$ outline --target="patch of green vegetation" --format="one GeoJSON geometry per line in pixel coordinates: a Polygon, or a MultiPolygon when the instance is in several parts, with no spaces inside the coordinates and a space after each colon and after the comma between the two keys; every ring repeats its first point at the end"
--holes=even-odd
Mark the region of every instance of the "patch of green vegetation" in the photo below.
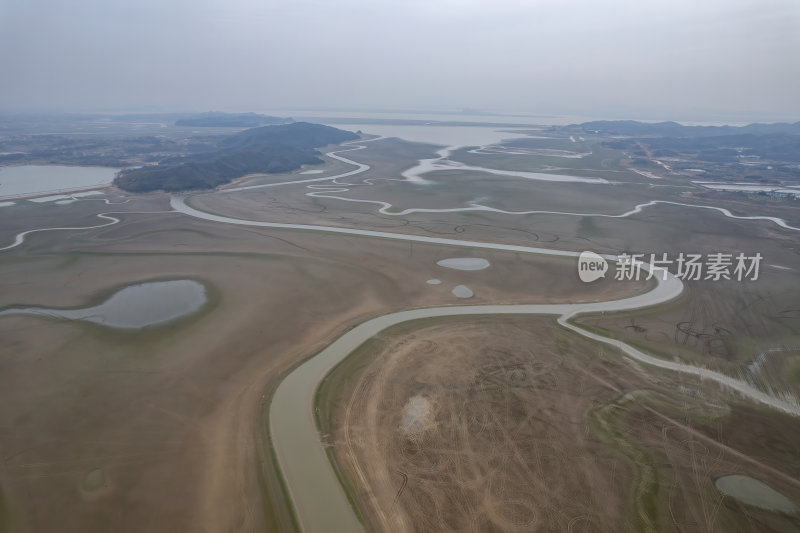
{"type": "Polygon", "coordinates": [[[662,531],[664,518],[661,485],[670,474],[668,470],[658,462],[645,447],[632,441],[622,428],[630,405],[645,404],[672,411],[691,418],[706,421],[716,420],[729,414],[729,409],[714,408],[691,398],[682,396],[680,400],[654,390],[643,389],[627,392],[605,405],[595,409],[590,414],[590,420],[593,428],[599,435],[612,445],[615,452],[623,454],[634,468],[635,480],[631,496],[632,511],[636,530],[647,533],[662,531]]]}
{"type": "Polygon", "coordinates": [[[594,217],[590,216],[583,216],[579,219],[578,228],[578,234],[582,236],[590,235],[594,234],[597,230],[595,223],[594,217]]]}
{"type": "Polygon", "coordinates": [[[590,422],[596,433],[612,445],[614,452],[622,454],[634,468],[635,478],[633,488],[631,492],[631,503],[634,527],[636,531],[647,533],[654,533],[661,530],[659,523],[658,503],[659,491],[659,477],[658,468],[652,455],[643,447],[633,443],[620,427],[627,409],[626,405],[635,399],[635,393],[628,393],[603,406],[590,412],[590,422]]]}
{"type": "Polygon", "coordinates": [[[321,382],[316,391],[314,401],[316,422],[319,429],[323,434],[328,434],[331,430],[331,418],[336,399],[341,397],[342,391],[348,388],[353,380],[357,379],[370,362],[372,357],[381,351],[385,344],[378,336],[368,340],[358,347],[334,367],[321,382]]]}

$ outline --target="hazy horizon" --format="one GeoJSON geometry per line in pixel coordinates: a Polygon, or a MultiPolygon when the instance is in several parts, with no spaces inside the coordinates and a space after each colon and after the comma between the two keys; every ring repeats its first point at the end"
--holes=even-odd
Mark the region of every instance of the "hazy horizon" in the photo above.
{"type": "Polygon", "coordinates": [[[503,0],[492,3],[450,0],[365,2],[356,0],[276,2],[173,1],[167,5],[149,0],[134,3],[82,0],[66,4],[48,0],[8,0],[0,6],[0,64],[5,80],[0,86],[0,111],[283,111],[436,112],[458,112],[467,108],[493,114],[521,114],[741,123],[800,120],[800,3],[789,0],[606,2],[601,5],[585,0],[571,2],[503,0]]]}

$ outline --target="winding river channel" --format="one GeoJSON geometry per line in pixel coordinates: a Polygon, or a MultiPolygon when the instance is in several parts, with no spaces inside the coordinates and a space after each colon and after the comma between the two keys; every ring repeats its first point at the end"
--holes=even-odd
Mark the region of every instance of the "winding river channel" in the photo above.
{"type": "MultiPolygon", "coordinates": [[[[274,394],[269,411],[271,441],[301,529],[307,532],[342,531],[360,531],[364,529],[331,464],[316,424],[314,413],[314,399],[319,384],[330,371],[360,345],[384,329],[407,321],[433,317],[477,315],[554,315],[561,326],[590,339],[613,346],[637,361],[660,368],[695,375],[721,384],[755,401],[794,415],[800,415],[800,407],[790,399],[775,398],[740,380],[707,369],[653,357],[622,342],[584,330],[569,320],[579,314],[609,312],[639,309],[668,302],[681,294],[683,287],[682,281],[658,268],[653,277],[658,282],[651,291],[628,298],[601,302],[569,304],[488,305],[439,307],[398,312],[374,318],[359,325],[298,367],[283,380],[274,394]]],[[[315,225],[276,223],[232,218],[200,211],[188,205],[185,196],[176,195],[171,198],[171,208],[190,216],[221,223],[263,227],[315,231],[479,249],[487,249],[553,256],[578,257],[578,252],[514,245],[315,225]]],[[[353,162],[359,168],[344,175],[349,175],[366,170],[365,165],[353,162]]],[[[342,175],[313,180],[333,180],[342,175]]],[[[617,256],[603,256],[608,260],[615,261],[617,256]]],[[[344,157],[336,156],[339,161],[349,162],[344,157]]],[[[650,266],[642,263],[641,268],[647,270],[650,266]]]]}
{"type": "MultiPolygon", "coordinates": [[[[380,316],[363,323],[351,330],[289,374],[276,390],[269,411],[271,439],[300,524],[304,532],[364,530],[328,458],[314,418],[314,397],[321,380],[341,361],[361,344],[384,329],[415,319],[462,315],[555,315],[560,325],[588,338],[616,347],[635,360],[664,369],[695,375],[721,384],[751,399],[788,413],[800,416],[800,407],[791,401],[773,397],[735,378],[707,369],[653,357],[620,341],[604,337],[580,328],[568,320],[578,314],[633,310],[668,302],[681,294],[684,286],[679,279],[660,270],[653,275],[658,284],[648,292],[628,298],[601,302],[574,304],[487,305],[441,307],[409,310],[380,316]]],[[[231,218],[199,211],[187,205],[183,196],[174,196],[171,201],[173,209],[192,216],[216,222],[253,226],[317,231],[472,248],[578,258],[578,252],[512,245],[325,226],[274,223],[231,218]]],[[[606,255],[606,259],[614,261],[616,256],[606,255]]],[[[650,266],[642,263],[641,268],[647,270],[650,266]]]]}
{"type": "MultiPolygon", "coordinates": [[[[559,325],[585,337],[617,348],[630,358],[652,366],[693,375],[716,382],[752,400],[793,415],[800,416],[800,406],[791,398],[775,398],[742,381],[707,369],[653,357],[622,342],[584,330],[569,320],[579,314],[632,310],[662,304],[679,296],[684,288],[681,281],[659,268],[653,276],[657,283],[651,291],[628,298],[593,303],[453,306],[408,310],[376,317],[357,326],[291,372],[279,385],[270,404],[269,416],[271,441],[300,526],[305,532],[359,531],[364,529],[328,458],[314,417],[314,397],[321,380],[342,360],[361,344],[384,329],[412,320],[459,315],[550,315],[556,317],[559,325]]],[[[182,214],[219,223],[280,229],[314,231],[476,249],[484,249],[553,256],[578,257],[578,252],[514,245],[317,225],[277,223],[233,218],[199,211],[186,203],[186,196],[174,195],[170,201],[173,210],[182,214]]],[[[215,194],[282,185],[329,181],[366,171],[370,167],[329,152],[334,159],[355,165],[356,169],[334,176],[232,188],[219,191],[215,194]]],[[[682,204],[688,207],[715,209],[730,217],[771,221],[787,229],[795,229],[782,220],[769,217],[740,217],[720,208],[682,204]]],[[[33,230],[17,235],[14,243],[0,250],[21,245],[26,233],[43,230],[33,230]]],[[[625,217],[657,202],[650,202],[622,215],[600,215],[625,217]]],[[[114,224],[120,220],[105,214],[100,216],[110,221],[97,227],[114,224]]],[[[363,149],[363,145],[338,152],[363,149]]],[[[616,256],[604,256],[607,260],[616,261],[616,256]]],[[[85,228],[46,228],[50,229],[89,229],[85,228]]],[[[650,265],[642,264],[645,271],[650,265]]]]}

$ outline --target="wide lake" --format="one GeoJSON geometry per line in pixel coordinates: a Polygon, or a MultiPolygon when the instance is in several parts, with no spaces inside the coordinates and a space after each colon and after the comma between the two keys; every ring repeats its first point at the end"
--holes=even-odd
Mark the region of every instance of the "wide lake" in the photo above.
{"type": "Polygon", "coordinates": [[[364,133],[389,137],[396,137],[407,141],[434,144],[448,147],[481,146],[499,143],[503,140],[526,137],[523,133],[515,132],[513,128],[474,126],[464,127],[432,125],[354,124],[330,124],[335,127],[355,132],[360,130],[364,133]]]}
{"type": "Polygon", "coordinates": [[[18,166],[0,167],[0,197],[48,192],[57,190],[97,186],[110,184],[119,169],[106,167],[24,165],[18,166]]]}

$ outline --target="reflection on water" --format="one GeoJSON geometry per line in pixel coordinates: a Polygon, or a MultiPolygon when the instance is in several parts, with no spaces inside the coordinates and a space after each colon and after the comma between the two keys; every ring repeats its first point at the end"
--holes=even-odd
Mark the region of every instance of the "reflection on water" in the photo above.
{"type": "Polygon", "coordinates": [[[197,311],[207,302],[205,286],[193,280],[171,280],[173,281],[150,282],[129,286],[113,294],[108,300],[96,306],[77,309],[59,309],[40,307],[29,307],[11,308],[0,312],[0,316],[20,314],[45,316],[73,320],[81,320],[118,328],[131,328],[135,329],[165,323],[197,311]]]}
{"type": "Polygon", "coordinates": [[[24,165],[0,168],[0,196],[27,194],[57,190],[110,184],[115,174],[118,169],[105,167],[91,167],[46,165],[24,165]]]}
{"type": "Polygon", "coordinates": [[[498,143],[505,140],[525,137],[525,134],[514,131],[510,128],[497,127],[471,126],[409,125],[371,124],[367,125],[349,124],[335,124],[335,127],[355,132],[360,130],[367,134],[389,137],[394,137],[413,142],[418,142],[451,147],[472,146],[480,146],[498,143]]]}
{"type": "Polygon", "coordinates": [[[458,285],[451,290],[452,294],[459,298],[471,298],[474,294],[472,290],[468,287],[464,285],[458,285]]]}
{"type": "Polygon", "coordinates": [[[481,258],[468,258],[465,257],[461,258],[449,258],[438,261],[437,265],[447,268],[466,271],[481,270],[488,268],[491,264],[488,260],[481,258]]]}
{"type": "Polygon", "coordinates": [[[720,477],[714,483],[721,492],[746,504],[765,509],[790,514],[800,514],[800,507],[780,493],[764,483],[749,476],[736,474],[720,477]]]}

